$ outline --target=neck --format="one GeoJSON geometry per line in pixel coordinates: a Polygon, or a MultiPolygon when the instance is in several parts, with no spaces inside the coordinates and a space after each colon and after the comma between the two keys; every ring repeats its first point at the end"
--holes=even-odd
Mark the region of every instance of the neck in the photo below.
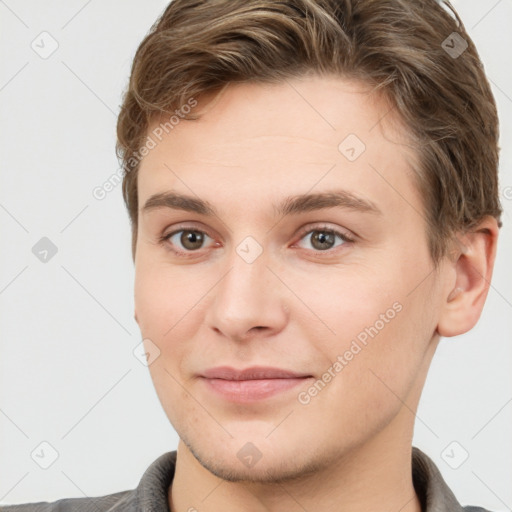
{"type": "Polygon", "coordinates": [[[250,510],[256,512],[264,512],[316,510],[324,512],[358,512],[379,511],[383,508],[405,512],[421,512],[422,508],[413,486],[411,464],[412,425],[410,419],[410,411],[404,408],[385,429],[372,439],[347,453],[342,453],[335,461],[313,475],[309,474],[286,483],[230,482],[218,478],[202,466],[181,440],[178,446],[176,469],[172,485],[169,490],[169,500],[171,512],[208,512],[250,510]]]}

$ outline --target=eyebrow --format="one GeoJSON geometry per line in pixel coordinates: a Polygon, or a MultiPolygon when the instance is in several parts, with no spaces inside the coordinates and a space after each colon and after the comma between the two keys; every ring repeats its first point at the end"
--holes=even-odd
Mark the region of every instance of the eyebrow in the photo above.
{"type": "MultiPolygon", "coordinates": [[[[366,213],[381,215],[381,210],[372,202],[346,190],[334,190],[328,192],[298,195],[287,197],[278,205],[273,205],[276,216],[284,216],[330,208],[343,208],[366,213]]],[[[146,213],[156,209],[167,208],[186,211],[208,216],[218,216],[218,213],[213,205],[207,201],[187,195],[175,192],[164,192],[151,195],[141,209],[141,213],[146,213]]]]}

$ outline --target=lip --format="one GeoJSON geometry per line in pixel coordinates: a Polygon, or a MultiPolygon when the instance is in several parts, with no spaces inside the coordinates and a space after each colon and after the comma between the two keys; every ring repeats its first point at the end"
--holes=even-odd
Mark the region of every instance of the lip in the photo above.
{"type": "Polygon", "coordinates": [[[205,370],[200,376],[210,379],[219,379],[235,381],[248,380],[275,379],[291,379],[296,378],[311,377],[311,374],[300,373],[278,368],[272,367],[255,366],[240,370],[227,366],[223,366],[205,370]]]}
{"type": "Polygon", "coordinates": [[[240,370],[230,367],[224,366],[209,369],[203,372],[200,376],[207,386],[209,390],[229,401],[239,403],[248,403],[266,399],[291,389],[301,384],[306,380],[313,377],[311,375],[278,368],[257,366],[240,370]]]}

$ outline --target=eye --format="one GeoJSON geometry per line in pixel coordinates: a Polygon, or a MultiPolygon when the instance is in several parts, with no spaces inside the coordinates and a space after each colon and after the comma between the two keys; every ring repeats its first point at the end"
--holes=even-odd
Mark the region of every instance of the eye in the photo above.
{"type": "MultiPolygon", "coordinates": [[[[159,242],[175,254],[180,257],[194,256],[194,252],[200,254],[200,250],[204,248],[205,243],[209,240],[213,242],[212,246],[219,245],[208,234],[201,230],[188,227],[181,227],[181,229],[177,229],[160,237],[159,242]]],[[[320,227],[306,229],[302,231],[300,239],[297,243],[299,247],[318,252],[331,252],[331,250],[348,242],[354,242],[353,238],[344,232],[325,226],[318,226],[320,227]],[[304,245],[300,243],[302,240],[310,241],[304,245]]]]}
{"type": "Polygon", "coordinates": [[[200,230],[189,228],[182,229],[174,231],[168,234],[163,235],[160,239],[160,242],[168,247],[170,245],[170,250],[179,255],[187,256],[187,253],[195,252],[202,248],[203,245],[207,239],[214,240],[207,234],[200,230]]]}
{"type": "Polygon", "coordinates": [[[339,231],[325,226],[309,229],[302,234],[301,240],[309,240],[310,247],[301,246],[302,248],[311,249],[315,251],[325,252],[345,244],[347,242],[353,242],[354,240],[345,233],[339,231]],[[340,240],[340,243],[336,244],[336,239],[340,240]]]}

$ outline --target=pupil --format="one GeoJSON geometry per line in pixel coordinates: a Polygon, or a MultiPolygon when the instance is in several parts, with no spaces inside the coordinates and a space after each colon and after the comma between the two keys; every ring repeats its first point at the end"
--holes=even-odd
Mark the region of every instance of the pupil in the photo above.
{"type": "Polygon", "coordinates": [[[181,237],[181,242],[185,248],[190,249],[196,249],[201,247],[203,241],[203,237],[201,233],[190,231],[184,231],[181,237]]]}
{"type": "Polygon", "coordinates": [[[318,244],[317,248],[321,249],[325,249],[327,244],[328,248],[334,243],[334,234],[323,231],[320,231],[313,235],[313,245],[318,244]]]}

